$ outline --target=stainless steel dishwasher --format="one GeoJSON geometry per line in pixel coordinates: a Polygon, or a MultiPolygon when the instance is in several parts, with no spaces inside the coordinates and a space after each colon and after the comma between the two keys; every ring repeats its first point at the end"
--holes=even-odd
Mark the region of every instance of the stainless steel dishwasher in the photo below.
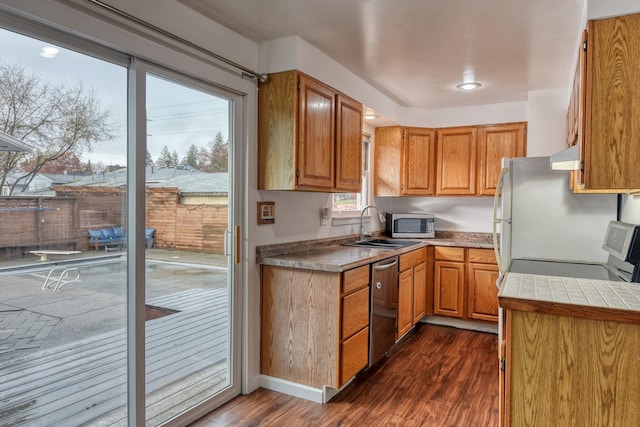
{"type": "Polygon", "coordinates": [[[388,258],[373,264],[371,287],[369,361],[369,367],[373,365],[384,356],[384,354],[395,344],[395,335],[397,312],[398,264],[398,256],[388,258]]]}

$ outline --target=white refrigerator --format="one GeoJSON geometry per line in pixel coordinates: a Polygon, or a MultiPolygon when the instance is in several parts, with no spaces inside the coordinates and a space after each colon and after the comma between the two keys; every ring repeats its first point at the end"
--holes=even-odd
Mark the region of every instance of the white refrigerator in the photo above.
{"type": "Polygon", "coordinates": [[[570,176],[568,171],[551,170],[549,157],[530,157],[528,158],[503,158],[502,163],[502,171],[500,181],[494,202],[494,243],[501,273],[508,268],[512,259],[534,259],[577,262],[591,262],[602,263],[607,261],[607,253],[601,248],[609,221],[617,219],[617,194],[574,194],[570,189],[570,176]]]}

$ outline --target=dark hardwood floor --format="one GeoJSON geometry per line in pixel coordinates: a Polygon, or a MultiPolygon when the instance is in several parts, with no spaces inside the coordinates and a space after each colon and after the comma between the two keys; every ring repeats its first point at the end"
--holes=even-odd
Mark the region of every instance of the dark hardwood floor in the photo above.
{"type": "Polygon", "coordinates": [[[354,380],[348,387],[326,404],[322,405],[261,388],[249,395],[238,397],[196,422],[193,426],[410,426],[440,426],[471,427],[498,426],[498,380],[497,335],[426,324],[420,324],[383,361],[354,380]]]}

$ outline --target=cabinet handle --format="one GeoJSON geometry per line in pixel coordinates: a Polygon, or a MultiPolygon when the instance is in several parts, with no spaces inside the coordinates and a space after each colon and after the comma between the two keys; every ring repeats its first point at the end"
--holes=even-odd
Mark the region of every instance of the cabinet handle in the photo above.
{"type": "Polygon", "coordinates": [[[378,270],[384,270],[389,268],[397,264],[397,259],[392,262],[388,264],[380,265],[376,265],[374,266],[374,270],[380,271],[378,270]]]}

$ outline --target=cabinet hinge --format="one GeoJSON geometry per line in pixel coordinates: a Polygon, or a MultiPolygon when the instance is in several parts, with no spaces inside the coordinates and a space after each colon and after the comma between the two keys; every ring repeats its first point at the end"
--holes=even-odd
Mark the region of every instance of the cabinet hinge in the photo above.
{"type": "Polygon", "coordinates": [[[586,53],[588,45],[587,41],[584,41],[583,44],[583,49],[586,53]]]}
{"type": "Polygon", "coordinates": [[[499,363],[499,367],[500,371],[505,372],[506,364],[505,359],[500,359],[499,363]]]}
{"type": "Polygon", "coordinates": [[[299,82],[297,84],[297,90],[300,91],[301,90],[301,86],[299,82]]]}
{"type": "Polygon", "coordinates": [[[299,178],[300,174],[300,173],[299,169],[296,169],[296,174],[295,172],[296,178],[299,178]]]}

